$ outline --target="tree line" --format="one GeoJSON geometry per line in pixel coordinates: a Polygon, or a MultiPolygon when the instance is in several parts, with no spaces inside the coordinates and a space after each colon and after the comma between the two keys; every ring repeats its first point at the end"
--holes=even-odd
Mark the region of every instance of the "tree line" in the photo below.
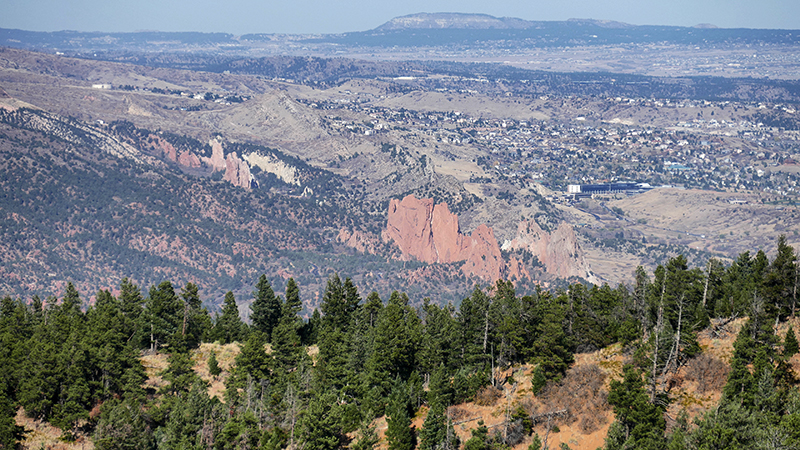
{"type": "MultiPolygon", "coordinates": [[[[298,316],[303,306],[296,281],[288,279],[285,292],[277,295],[265,274],[254,283],[248,325],[241,320],[234,293],[226,294],[221,313],[213,316],[202,305],[197,286],[191,283],[179,289],[166,280],[145,292],[125,278],[116,297],[106,289],[96,293],[94,305],[85,305],[71,282],[60,299],[0,300],[0,448],[14,448],[25,433],[13,422],[17,409],[61,428],[64,440],[91,433],[97,448],[233,449],[240,448],[329,450],[342,448],[373,449],[379,442],[373,419],[386,415],[388,428],[385,437],[391,450],[505,449],[520,442],[524,434],[533,434],[529,411],[517,410],[508,420],[525,433],[493,434],[480,425],[463,444],[457,438],[446,408],[472,399],[486,386],[502,389],[514,381],[500,376],[500,369],[524,363],[533,363],[533,394],[561,381],[577,354],[620,343],[633,355],[621,381],[612,382],[608,401],[617,416],[607,439],[607,448],[722,448],[773,441],[800,446],[800,402],[788,358],[798,347],[793,331],[781,338],[775,334],[776,324],[796,315],[798,274],[795,251],[780,238],[776,257],[770,262],[764,252],[742,254],[727,267],[713,259],[703,268],[689,268],[684,256],[677,256],[650,274],[639,268],[632,286],[587,286],[579,283],[554,292],[538,288],[529,295],[517,295],[512,284],[502,280],[487,288],[477,287],[457,305],[441,305],[427,299],[414,305],[406,294],[394,292],[384,302],[375,291],[363,298],[351,279],[329,276],[320,306],[307,321],[298,316]],[[692,425],[684,419],[667,434],[664,412],[670,401],[669,377],[702,353],[696,335],[716,318],[728,319],[749,317],[737,340],[722,403],[715,412],[692,425]],[[241,350],[226,375],[223,398],[208,396],[208,385],[194,371],[193,352],[202,342],[237,343],[241,350]],[[142,353],[168,353],[164,388],[147,387],[142,353]],[[428,410],[423,426],[417,431],[410,422],[423,406],[428,410]],[[746,430],[733,426],[745,416],[749,422],[746,430]]],[[[208,359],[209,373],[218,377],[222,371],[214,353],[208,359]]]]}

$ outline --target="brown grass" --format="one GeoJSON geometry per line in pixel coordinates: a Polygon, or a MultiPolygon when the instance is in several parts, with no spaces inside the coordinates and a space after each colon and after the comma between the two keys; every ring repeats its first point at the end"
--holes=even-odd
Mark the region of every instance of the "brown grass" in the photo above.
{"type": "Polygon", "coordinates": [[[79,433],[75,442],[63,442],[60,438],[63,434],[61,430],[47,423],[32,419],[26,416],[23,409],[19,408],[15,417],[16,424],[24,427],[26,431],[25,437],[22,443],[22,448],[27,449],[72,450],[94,450],[94,444],[89,436],[79,433]]]}

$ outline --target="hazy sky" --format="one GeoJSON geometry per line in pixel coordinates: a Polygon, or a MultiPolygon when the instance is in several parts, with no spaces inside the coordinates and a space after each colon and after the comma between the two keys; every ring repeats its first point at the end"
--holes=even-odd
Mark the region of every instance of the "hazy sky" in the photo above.
{"type": "Polygon", "coordinates": [[[228,32],[236,34],[253,33],[334,33],[372,29],[394,17],[421,12],[449,12],[482,13],[533,20],[565,20],[569,18],[589,18],[621,21],[639,25],[649,24],[690,26],[702,23],[711,23],[720,27],[769,28],[800,29],[800,0],[516,0],[510,1],[464,0],[413,0],[393,1],[371,0],[236,0],[223,1],[199,0],[0,0],[0,27],[40,31],[72,30],[85,31],[134,31],[139,30],[228,32]]]}

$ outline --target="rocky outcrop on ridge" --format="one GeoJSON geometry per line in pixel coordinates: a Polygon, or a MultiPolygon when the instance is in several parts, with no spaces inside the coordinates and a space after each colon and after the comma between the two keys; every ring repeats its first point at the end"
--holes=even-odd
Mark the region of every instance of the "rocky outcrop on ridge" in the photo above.
{"type": "Polygon", "coordinates": [[[212,157],[202,157],[202,162],[211,168],[213,172],[224,171],[223,179],[236,186],[246,189],[250,189],[253,179],[248,162],[238,157],[235,151],[225,156],[222,145],[217,139],[212,139],[209,143],[212,148],[212,157]]]}
{"type": "Polygon", "coordinates": [[[149,134],[147,141],[151,148],[152,149],[160,151],[162,157],[170,161],[185,167],[194,168],[200,168],[202,164],[198,156],[190,151],[186,150],[180,152],[170,143],[156,134],[149,134]]]}
{"type": "Polygon", "coordinates": [[[253,178],[250,171],[250,168],[247,162],[239,158],[235,152],[233,152],[228,154],[225,161],[226,167],[223,179],[236,186],[246,189],[250,189],[253,178]]]}
{"type": "Polygon", "coordinates": [[[385,242],[394,241],[401,251],[403,260],[415,260],[431,263],[450,263],[464,261],[461,270],[466,276],[476,276],[484,280],[492,282],[503,277],[506,267],[492,229],[483,223],[469,235],[462,234],[459,229],[458,217],[450,212],[446,203],[435,205],[432,199],[418,199],[411,194],[402,200],[394,199],[390,202],[387,221],[387,226],[382,235],[385,242]]]}
{"type": "Polygon", "coordinates": [[[532,253],[545,267],[547,273],[561,278],[580,277],[594,283],[599,284],[598,280],[591,274],[583,252],[578,244],[574,229],[569,224],[562,222],[557,229],[551,233],[545,232],[534,220],[519,222],[516,237],[510,241],[506,241],[502,246],[502,250],[526,250],[532,253]]]}

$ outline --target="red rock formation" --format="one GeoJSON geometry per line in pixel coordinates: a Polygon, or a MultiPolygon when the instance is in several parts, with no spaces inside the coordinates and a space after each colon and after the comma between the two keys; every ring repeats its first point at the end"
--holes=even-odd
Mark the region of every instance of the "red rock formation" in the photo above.
{"type": "Polygon", "coordinates": [[[201,162],[199,157],[190,151],[183,151],[178,155],[177,151],[172,144],[155,134],[150,134],[148,137],[148,142],[152,149],[159,150],[161,151],[161,156],[170,161],[186,167],[197,168],[201,167],[201,162]]]}
{"type": "Polygon", "coordinates": [[[465,261],[461,269],[465,275],[478,277],[491,282],[500,279],[505,267],[500,250],[492,229],[483,224],[467,236],[459,231],[458,217],[450,212],[446,204],[434,205],[432,199],[417,199],[412,194],[401,200],[394,199],[390,202],[387,223],[387,227],[383,233],[384,242],[394,241],[400,249],[404,260],[413,259],[429,263],[448,263],[465,261]]]}
{"type": "Polygon", "coordinates": [[[352,231],[345,228],[341,228],[337,237],[337,242],[341,243],[346,246],[354,249],[362,253],[368,253],[373,254],[376,252],[376,248],[379,243],[375,236],[367,234],[357,230],[352,231]]]}
{"type": "Polygon", "coordinates": [[[235,185],[250,190],[252,177],[247,162],[238,158],[237,154],[234,152],[228,155],[225,161],[226,167],[223,179],[235,185]]]}
{"type": "Polygon", "coordinates": [[[201,168],[201,161],[197,155],[189,151],[184,151],[178,156],[177,163],[183,166],[193,168],[201,168]]]}
{"type": "Polygon", "coordinates": [[[166,159],[173,162],[177,162],[177,153],[175,148],[170,143],[159,136],[155,134],[150,134],[148,138],[149,143],[153,149],[161,151],[161,156],[166,159]]]}
{"type": "Polygon", "coordinates": [[[541,263],[545,266],[547,273],[563,278],[575,276],[584,278],[592,282],[597,282],[591,274],[583,252],[579,245],[573,227],[563,221],[552,234],[546,232],[534,221],[521,221],[518,226],[517,235],[514,239],[503,244],[503,250],[518,249],[524,249],[529,251],[538,258],[541,263]]]}

